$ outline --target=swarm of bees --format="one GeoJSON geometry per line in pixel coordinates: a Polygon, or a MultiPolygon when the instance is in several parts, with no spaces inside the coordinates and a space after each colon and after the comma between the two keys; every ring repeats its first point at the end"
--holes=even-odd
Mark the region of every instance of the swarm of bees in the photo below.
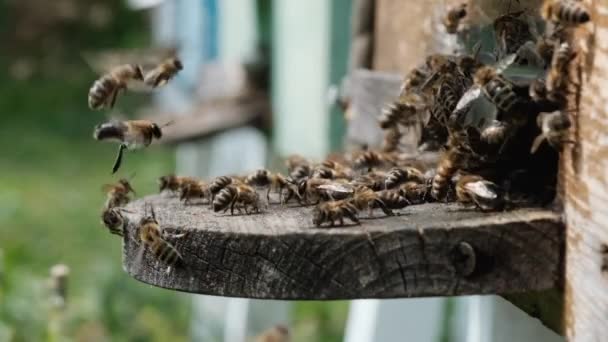
{"type": "MultiPolygon", "coordinates": [[[[483,211],[497,211],[524,205],[546,205],[554,198],[559,151],[564,144],[573,143],[568,137],[571,124],[568,96],[573,90],[571,67],[577,56],[571,38],[572,28],[590,21],[590,15],[581,2],[570,0],[551,0],[544,3],[539,16],[525,11],[507,12],[494,19],[489,28],[494,34],[494,41],[476,43],[467,54],[431,54],[404,77],[398,98],[387,105],[380,115],[378,124],[385,134],[384,145],[376,149],[364,149],[342,154],[333,154],[318,163],[298,155],[289,156],[285,162],[285,174],[262,169],[243,175],[227,175],[208,180],[170,174],[159,178],[159,191],[165,195],[178,197],[185,205],[206,205],[218,215],[257,215],[278,206],[311,206],[311,224],[317,227],[328,226],[359,225],[362,218],[398,215],[403,208],[429,202],[455,202],[483,211]],[[400,144],[404,134],[419,134],[417,157],[412,158],[400,144]],[[435,160],[421,158],[431,154],[440,156],[435,160]]],[[[163,85],[182,68],[178,60],[172,60],[146,73],[138,66],[121,66],[95,82],[88,97],[92,108],[112,107],[118,92],[128,89],[126,79],[139,81],[153,87],[163,85]]],[[[113,173],[120,165],[123,151],[145,147],[162,136],[162,126],[148,121],[125,121],[102,124],[96,127],[94,137],[99,140],[114,139],[121,143],[113,173]]],[[[182,257],[160,225],[152,211],[138,223],[139,239],[160,261],[172,266],[181,263],[182,257]]],[[[125,179],[105,188],[109,194],[101,217],[112,234],[124,235],[124,222],[120,208],[130,200],[131,187],[125,179]]],[[[468,4],[462,4],[449,9],[442,20],[446,33],[460,35],[467,27],[468,4]]]]}

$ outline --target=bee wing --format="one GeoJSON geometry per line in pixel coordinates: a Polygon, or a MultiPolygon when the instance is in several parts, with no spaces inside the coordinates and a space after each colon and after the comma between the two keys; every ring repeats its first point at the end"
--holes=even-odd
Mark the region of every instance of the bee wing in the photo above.
{"type": "Polygon", "coordinates": [[[533,154],[537,151],[540,146],[545,139],[545,135],[543,134],[539,134],[534,140],[531,146],[530,153],[533,154]]]}
{"type": "Polygon", "coordinates": [[[335,183],[332,183],[328,184],[321,185],[317,188],[324,190],[327,190],[333,192],[348,194],[353,193],[354,189],[350,187],[345,184],[335,183]]]}
{"type": "Polygon", "coordinates": [[[137,49],[113,49],[96,52],[82,52],[83,58],[96,73],[102,74],[106,73],[116,66],[123,64],[137,64],[141,66],[145,72],[153,68],[165,59],[176,56],[178,49],[176,45],[165,46],[137,49]]]}
{"type": "Polygon", "coordinates": [[[465,127],[474,127],[481,130],[490,123],[495,120],[498,112],[496,107],[487,97],[483,95],[481,88],[477,86],[473,86],[462,96],[451,116],[450,120],[454,121],[465,127]]]}
{"type": "Polygon", "coordinates": [[[474,182],[466,183],[465,187],[470,193],[481,198],[488,199],[494,199],[499,195],[490,187],[489,187],[487,183],[483,181],[478,181],[474,182]]]}

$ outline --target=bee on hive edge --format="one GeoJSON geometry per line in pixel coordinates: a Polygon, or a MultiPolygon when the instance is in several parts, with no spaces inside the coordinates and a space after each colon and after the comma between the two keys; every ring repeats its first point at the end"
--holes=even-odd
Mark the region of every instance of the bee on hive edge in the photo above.
{"type": "Polygon", "coordinates": [[[462,3],[455,6],[449,8],[447,12],[442,19],[442,22],[446,29],[446,32],[450,34],[454,34],[458,32],[458,30],[461,20],[465,18],[467,14],[467,3],[462,3]]]}
{"type": "Polygon", "coordinates": [[[287,186],[289,182],[286,177],[279,173],[274,174],[268,170],[264,169],[260,169],[245,177],[244,183],[251,186],[260,187],[267,187],[266,197],[268,202],[270,201],[270,193],[273,188],[279,193],[279,198],[281,198],[283,193],[283,189],[287,186]]]}
{"type": "Polygon", "coordinates": [[[567,93],[570,77],[569,67],[571,62],[576,56],[576,52],[574,52],[570,44],[566,42],[563,42],[555,49],[552,60],[551,65],[546,78],[546,86],[548,94],[552,94],[558,92],[567,93]]]}
{"type": "Polygon", "coordinates": [[[112,208],[124,206],[126,204],[131,200],[129,193],[135,194],[135,190],[131,186],[128,180],[122,177],[116,184],[104,184],[101,189],[107,193],[107,200],[105,206],[107,208],[112,208]]]}
{"type": "Polygon", "coordinates": [[[483,211],[490,211],[501,210],[504,206],[504,198],[502,190],[494,183],[476,175],[465,175],[460,177],[456,185],[456,193],[457,201],[464,204],[474,204],[475,206],[483,211]]]}
{"type": "Polygon", "coordinates": [[[260,212],[260,203],[259,194],[251,186],[244,184],[237,184],[235,185],[228,185],[221,190],[213,200],[213,209],[215,213],[221,210],[225,212],[229,209],[232,216],[235,208],[241,213],[241,206],[247,215],[254,212],[260,212]],[[251,207],[251,211],[249,211],[249,207],[251,207]]]}
{"type": "Polygon", "coordinates": [[[587,22],[591,19],[589,13],[581,2],[570,0],[546,0],[541,9],[541,14],[544,19],[553,23],[568,26],[582,24],[587,22]]]}
{"type": "Polygon", "coordinates": [[[183,176],[177,176],[173,174],[168,175],[159,177],[158,180],[159,188],[159,192],[164,192],[162,191],[168,190],[173,192],[177,192],[182,190],[186,185],[198,182],[199,180],[193,177],[183,176]]]}
{"type": "Polygon", "coordinates": [[[198,181],[194,182],[190,182],[184,185],[181,189],[180,196],[180,200],[184,200],[184,204],[190,204],[192,199],[197,198],[203,198],[207,197],[209,200],[211,197],[209,189],[209,184],[203,181],[198,181]]]}
{"type": "Polygon", "coordinates": [[[374,168],[382,167],[391,166],[395,165],[396,159],[394,154],[378,151],[369,150],[356,154],[354,159],[353,164],[354,169],[359,170],[365,170],[370,171],[374,168]]]}
{"type": "Polygon", "coordinates": [[[290,338],[289,331],[287,327],[283,325],[277,325],[264,331],[259,335],[254,338],[254,342],[289,342],[290,338]]]}
{"type": "Polygon", "coordinates": [[[116,173],[121,166],[123,153],[125,149],[130,150],[135,150],[144,148],[150,145],[153,139],[160,139],[163,134],[161,128],[171,124],[171,122],[161,126],[149,120],[129,120],[127,121],[114,121],[101,124],[96,126],[93,135],[96,140],[114,140],[120,142],[118,153],[112,169],[112,173],[116,173]]]}
{"type": "Polygon", "coordinates": [[[116,235],[120,236],[124,236],[125,223],[126,223],[124,218],[121,212],[120,213],[120,208],[114,207],[106,207],[102,211],[101,218],[102,222],[106,228],[108,228],[109,232],[116,235]]]}
{"type": "MultiPolygon", "coordinates": [[[[385,201],[386,200],[396,200],[385,193],[384,192],[384,197],[381,197],[381,192],[376,192],[369,188],[362,186],[356,188],[352,198],[348,200],[359,210],[363,210],[368,209],[368,213],[369,217],[373,217],[373,210],[378,208],[382,210],[387,216],[393,216],[394,214],[385,201]]],[[[395,202],[391,204],[398,203],[395,202]]]]}
{"type": "Polygon", "coordinates": [[[531,153],[535,153],[545,139],[550,146],[559,149],[563,143],[574,143],[574,141],[567,139],[568,130],[571,126],[571,121],[566,111],[555,111],[550,113],[540,113],[537,117],[537,123],[541,130],[541,134],[534,139],[531,148],[531,153]]]}
{"type": "Polygon", "coordinates": [[[170,80],[174,77],[183,69],[183,65],[181,61],[176,57],[171,57],[164,60],[151,70],[147,71],[142,81],[147,85],[155,88],[166,84],[170,80]]]}
{"type": "Polygon", "coordinates": [[[465,132],[459,131],[451,133],[448,143],[448,148],[442,155],[438,163],[435,174],[432,180],[431,191],[431,196],[436,200],[441,201],[446,200],[451,184],[451,180],[454,175],[461,167],[467,163],[471,152],[466,143],[468,139],[465,132]]]}
{"type": "Polygon", "coordinates": [[[210,202],[211,200],[212,204],[217,194],[223,189],[229,185],[234,184],[236,184],[240,182],[239,180],[233,177],[227,176],[219,176],[214,179],[209,185],[209,191],[211,195],[211,197],[210,202]]]}
{"type": "MultiPolygon", "coordinates": [[[[149,215],[142,217],[138,225],[138,235],[141,242],[151,250],[156,259],[168,265],[169,269],[174,266],[180,266],[183,262],[183,257],[171,243],[166,240],[170,235],[163,230],[155,216],[154,210],[150,206],[151,215],[149,215]]],[[[174,238],[181,238],[187,235],[184,233],[182,234],[175,234],[171,236],[174,238]]]]}
{"type": "Polygon", "coordinates": [[[409,203],[414,204],[419,204],[427,202],[427,194],[429,193],[431,185],[430,182],[419,183],[415,182],[407,182],[399,186],[399,191],[400,195],[406,199],[409,203]]]}
{"type": "Polygon", "coordinates": [[[142,69],[139,65],[133,64],[126,64],[115,67],[95,81],[91,87],[88,94],[88,104],[91,109],[98,110],[106,107],[113,108],[119,92],[126,90],[130,81],[144,81],[144,78],[142,69]]]}
{"type": "Polygon", "coordinates": [[[341,200],[337,201],[331,201],[318,204],[313,210],[313,224],[319,228],[323,223],[329,223],[329,227],[333,227],[337,221],[341,227],[344,225],[344,219],[348,219],[358,225],[360,222],[357,216],[358,210],[352,202],[348,200],[341,200]]]}
{"type": "Polygon", "coordinates": [[[419,170],[413,167],[396,167],[389,170],[386,177],[385,182],[385,189],[391,189],[396,187],[403,183],[410,181],[421,183],[425,181],[424,174],[419,170]]]}

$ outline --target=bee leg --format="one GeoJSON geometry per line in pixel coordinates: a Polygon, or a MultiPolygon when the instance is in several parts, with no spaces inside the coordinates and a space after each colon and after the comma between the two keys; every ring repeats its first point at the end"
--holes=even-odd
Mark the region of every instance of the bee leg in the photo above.
{"type": "Polygon", "coordinates": [[[387,216],[394,216],[394,212],[386,206],[384,202],[380,200],[378,200],[377,199],[376,204],[387,216]]]}
{"type": "Polygon", "coordinates": [[[342,226],[344,225],[344,221],[343,217],[340,217],[339,220],[339,225],[342,226]]]}
{"type": "Polygon", "coordinates": [[[112,174],[115,174],[121,166],[124,149],[126,149],[126,145],[125,144],[121,144],[119,148],[115,162],[112,169],[112,174]]]}
{"type": "Polygon", "coordinates": [[[119,92],[124,89],[124,86],[120,86],[115,89],[112,94],[110,105],[109,107],[112,108],[114,107],[117,97],[119,92]]]}
{"type": "Polygon", "coordinates": [[[231,203],[230,207],[230,211],[231,215],[234,215],[234,208],[236,203],[237,202],[233,200],[231,203]]]}
{"type": "Polygon", "coordinates": [[[266,193],[267,203],[270,203],[270,195],[271,187],[269,186],[266,193]]]}

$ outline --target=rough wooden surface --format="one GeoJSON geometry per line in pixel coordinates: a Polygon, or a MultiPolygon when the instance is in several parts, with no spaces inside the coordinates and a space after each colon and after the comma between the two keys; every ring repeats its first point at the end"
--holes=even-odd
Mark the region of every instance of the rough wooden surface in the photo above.
{"type": "Polygon", "coordinates": [[[399,216],[371,220],[362,218],[363,225],[329,229],[313,227],[309,208],[282,208],[274,205],[265,213],[247,216],[233,216],[211,212],[206,205],[183,206],[177,199],[155,194],[127,205],[128,226],[124,241],[124,268],[130,275],[143,282],[170,289],[212,295],[278,299],[320,299],[383,298],[505,293],[553,288],[560,276],[560,264],[563,227],[559,216],[550,211],[530,209],[492,214],[463,209],[457,204],[431,204],[412,206],[403,210],[399,216]],[[188,238],[173,241],[184,258],[185,266],[166,271],[167,267],[154,259],[149,250],[144,249],[143,259],[136,257],[141,249],[136,242],[136,225],[143,214],[145,202],[152,205],[163,228],[173,228],[189,232],[188,238]]]}
{"type": "Polygon", "coordinates": [[[383,108],[398,97],[402,77],[396,74],[372,71],[364,69],[357,69],[349,76],[349,96],[351,100],[349,111],[349,124],[347,130],[347,138],[349,143],[376,147],[381,145],[383,134],[377,121],[383,108]]]}
{"type": "Polygon", "coordinates": [[[572,138],[577,141],[576,145],[567,147],[563,153],[561,174],[565,193],[564,199],[567,227],[565,301],[565,331],[570,342],[606,341],[608,337],[608,274],[604,263],[606,258],[605,247],[608,243],[608,53],[608,5],[606,1],[583,1],[591,10],[592,22],[579,29],[575,41],[580,52],[578,56],[581,91],[578,95],[580,100],[578,114],[572,116],[573,121],[572,138]]]}

